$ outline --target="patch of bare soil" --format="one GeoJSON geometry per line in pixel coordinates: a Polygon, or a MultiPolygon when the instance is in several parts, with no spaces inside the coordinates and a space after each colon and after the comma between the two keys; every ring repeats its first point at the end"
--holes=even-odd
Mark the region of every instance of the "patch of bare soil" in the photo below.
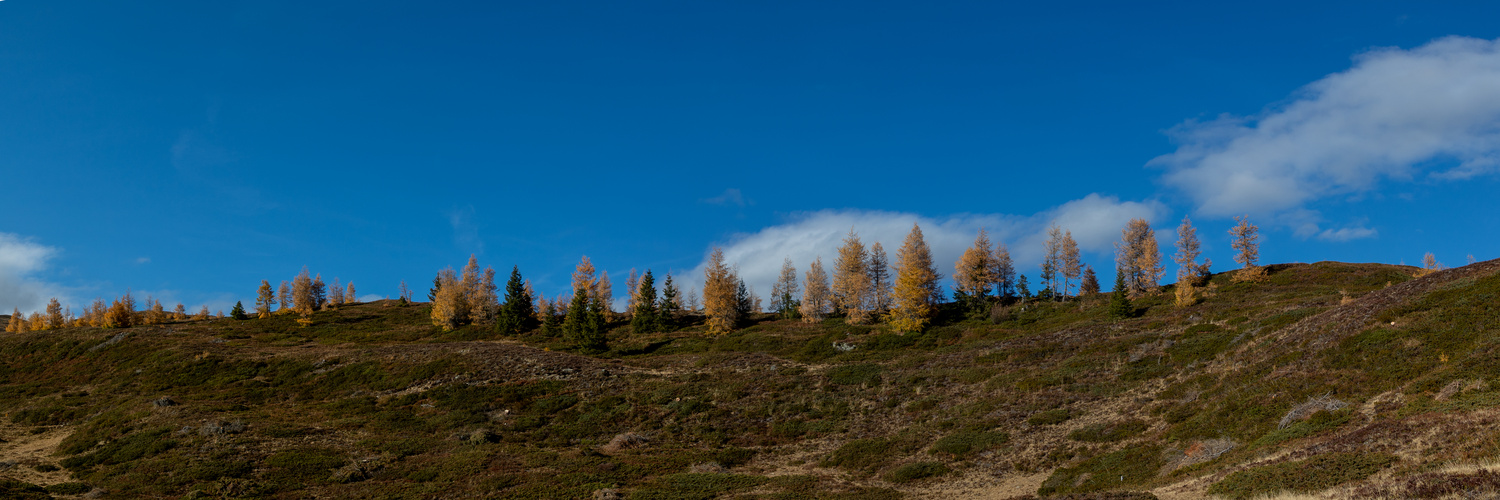
{"type": "Polygon", "coordinates": [[[53,454],[62,440],[72,433],[72,426],[58,426],[44,427],[45,431],[37,434],[32,434],[31,429],[12,426],[0,426],[0,454],[0,478],[13,479],[45,486],[69,481],[69,473],[59,467],[53,454]],[[39,471],[38,468],[46,469],[51,468],[48,472],[39,471]]]}

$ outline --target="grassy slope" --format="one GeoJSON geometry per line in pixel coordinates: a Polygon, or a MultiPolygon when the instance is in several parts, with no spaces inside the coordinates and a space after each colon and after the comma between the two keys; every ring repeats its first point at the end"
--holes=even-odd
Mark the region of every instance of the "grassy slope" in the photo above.
{"type": "MultiPolygon", "coordinates": [[[[1182,309],[1170,305],[1171,291],[1137,301],[1141,316],[1121,322],[1106,317],[1104,300],[1000,309],[984,320],[946,317],[924,334],[904,336],[835,319],[816,324],[766,319],[735,333],[710,339],[697,323],[668,334],[632,335],[622,323],[610,333],[612,351],[595,357],[570,354],[554,338],[501,338],[481,330],[438,331],[425,323],[426,307],[370,303],[317,314],[308,328],[283,315],[266,320],[189,322],[119,330],[71,329],[0,337],[0,408],[10,425],[0,429],[0,452],[54,432],[63,436],[52,455],[27,460],[3,475],[52,467],[53,495],[97,486],[125,496],[300,497],[312,496],[581,498],[600,488],[618,488],[630,498],[786,497],[893,498],[936,488],[957,479],[979,491],[1005,477],[1047,472],[1042,495],[1136,489],[1243,497],[1283,488],[1424,497],[1442,483],[1489,484],[1483,475],[1441,472],[1440,464],[1490,458],[1500,452],[1495,410],[1499,405],[1500,260],[1411,279],[1411,267],[1325,263],[1274,266],[1264,283],[1237,283],[1218,275],[1202,303],[1182,309]],[[1296,404],[1324,394],[1351,404],[1279,427],[1282,417],[1296,404]],[[650,438],[640,447],[616,449],[606,443],[624,431],[650,438]]],[[[9,482],[0,492],[20,492],[28,486],[9,482]]]]}

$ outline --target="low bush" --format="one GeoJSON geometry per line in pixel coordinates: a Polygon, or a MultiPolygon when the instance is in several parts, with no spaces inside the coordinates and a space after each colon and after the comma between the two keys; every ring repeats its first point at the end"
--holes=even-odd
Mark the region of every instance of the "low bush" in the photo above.
{"type": "Polygon", "coordinates": [[[1346,453],[1332,453],[1299,461],[1287,462],[1235,472],[1209,488],[1208,493],[1239,499],[1247,499],[1287,491],[1308,493],[1320,491],[1371,476],[1398,460],[1394,455],[1379,453],[1366,454],[1346,453]]]}

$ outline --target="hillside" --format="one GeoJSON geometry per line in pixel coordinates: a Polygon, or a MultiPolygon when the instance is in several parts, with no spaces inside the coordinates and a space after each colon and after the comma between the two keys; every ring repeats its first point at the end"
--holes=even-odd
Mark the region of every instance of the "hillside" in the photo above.
{"type": "Polygon", "coordinates": [[[445,333],[428,323],[426,306],[380,301],[316,313],[305,328],[287,314],[268,319],[192,321],[116,330],[82,328],[0,335],[0,496],[230,498],[382,497],[447,498],[1005,498],[1031,495],[1079,498],[1245,498],[1287,490],[1337,497],[1435,498],[1500,490],[1500,475],[1485,468],[1500,452],[1500,259],[1421,276],[1411,266],[1329,263],[1274,265],[1263,283],[1234,282],[1228,273],[1215,275],[1201,304],[1174,307],[1171,288],[1136,301],[1136,318],[1108,318],[1106,298],[1005,308],[984,319],[964,319],[951,310],[923,334],[899,335],[834,319],[815,324],[769,318],[724,336],[710,337],[693,317],[674,333],[632,336],[625,320],[612,322],[607,354],[568,353],[561,341],[537,336],[504,337],[472,327],[445,333]]]}

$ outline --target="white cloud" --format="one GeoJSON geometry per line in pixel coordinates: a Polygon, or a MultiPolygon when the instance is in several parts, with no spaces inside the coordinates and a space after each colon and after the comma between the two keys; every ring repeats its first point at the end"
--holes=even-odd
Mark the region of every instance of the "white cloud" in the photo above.
{"type": "Polygon", "coordinates": [[[1345,227],[1337,230],[1329,229],[1324,230],[1317,235],[1318,239],[1326,241],[1343,242],[1359,239],[1377,237],[1377,231],[1373,229],[1362,227],[1345,227]]]}
{"type": "MultiPolygon", "coordinates": [[[[740,275],[758,295],[765,297],[778,276],[784,258],[790,257],[799,270],[799,279],[813,260],[822,257],[825,268],[831,267],[844,238],[852,228],[868,248],[879,241],[893,264],[898,250],[915,222],[920,225],[939,271],[947,276],[963,250],[971,245],[979,229],[986,228],[993,241],[1006,243],[1018,266],[1033,267],[1041,261],[1041,249],[1047,227],[1054,222],[1071,232],[1085,252],[1108,252],[1128,220],[1134,218],[1156,219],[1167,211],[1157,202],[1122,202],[1116,198],[1091,194],[1038,214],[1027,216],[997,214],[961,214],[940,218],[926,217],[908,213],[855,210],[826,210],[795,215],[790,222],[765,228],[755,233],[738,235],[722,244],[727,264],[738,266],[740,275]]],[[[673,279],[685,290],[701,287],[705,262],[673,279]]]]}
{"type": "MultiPolygon", "coordinates": [[[[1391,48],[1373,50],[1355,57],[1353,68],[1327,76],[1303,88],[1287,103],[1252,117],[1223,116],[1204,122],[1189,121],[1170,131],[1179,144],[1177,152],[1156,158],[1151,164],[1166,168],[1165,183],[1190,195],[1201,214],[1220,217],[1245,213],[1270,215],[1302,209],[1310,202],[1327,197],[1368,192],[1384,180],[1408,181],[1424,177],[1438,180],[1459,179],[1496,172],[1500,162],[1500,41],[1448,36],[1410,50],[1391,48]]],[[[1321,238],[1337,241],[1374,235],[1374,230],[1358,228],[1315,232],[1321,238]]]]}
{"type": "Polygon", "coordinates": [[[370,302],[387,299],[386,297],[381,295],[373,294],[368,294],[357,297],[360,302],[370,302]]]}
{"type": "Polygon", "coordinates": [[[152,260],[148,257],[143,257],[145,256],[135,259],[135,263],[139,265],[149,264],[152,260]]]}
{"type": "Polygon", "coordinates": [[[716,205],[732,205],[740,207],[745,207],[747,202],[740,189],[734,188],[728,188],[721,194],[715,197],[700,200],[699,202],[716,205]]]}
{"type": "Polygon", "coordinates": [[[62,296],[60,287],[47,283],[35,278],[34,274],[44,269],[48,261],[57,254],[58,250],[54,248],[35,243],[31,239],[8,233],[0,233],[0,306],[0,313],[9,314],[14,308],[26,312],[36,311],[44,307],[48,299],[62,296]]]}

